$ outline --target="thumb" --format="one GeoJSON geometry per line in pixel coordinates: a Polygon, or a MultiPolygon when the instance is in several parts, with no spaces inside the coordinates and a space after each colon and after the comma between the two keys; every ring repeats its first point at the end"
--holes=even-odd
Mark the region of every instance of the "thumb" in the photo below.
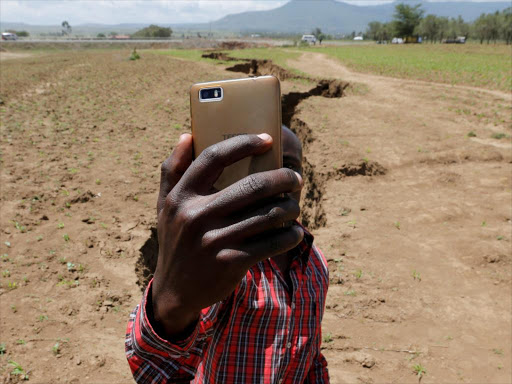
{"type": "Polygon", "coordinates": [[[192,162],[193,158],[193,153],[192,136],[187,133],[181,135],[177,144],[171,155],[164,161],[161,167],[161,174],[160,189],[157,204],[157,214],[160,212],[164,205],[167,196],[180,180],[181,178],[192,162]]]}

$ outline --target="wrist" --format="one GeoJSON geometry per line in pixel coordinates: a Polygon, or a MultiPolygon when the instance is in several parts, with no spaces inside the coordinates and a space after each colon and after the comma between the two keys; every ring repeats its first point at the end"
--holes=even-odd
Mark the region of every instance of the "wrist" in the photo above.
{"type": "Polygon", "coordinates": [[[152,318],[154,322],[153,326],[162,337],[170,341],[175,340],[182,340],[188,337],[193,331],[199,317],[201,311],[195,311],[179,304],[179,301],[172,294],[164,293],[155,288],[154,281],[151,293],[151,298],[147,309],[151,311],[152,318]]]}

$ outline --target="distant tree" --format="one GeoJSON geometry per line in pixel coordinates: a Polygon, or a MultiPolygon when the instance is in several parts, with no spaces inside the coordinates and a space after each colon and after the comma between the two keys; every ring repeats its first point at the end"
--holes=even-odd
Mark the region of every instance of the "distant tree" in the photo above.
{"type": "Polygon", "coordinates": [[[512,41],[512,7],[509,7],[502,11],[501,16],[500,26],[501,32],[501,37],[505,40],[507,45],[511,43],[512,41]]]}
{"type": "Polygon", "coordinates": [[[474,32],[476,36],[480,41],[481,45],[485,39],[489,45],[490,40],[496,41],[500,34],[500,16],[499,12],[492,14],[481,14],[479,18],[474,22],[474,32]]]}
{"type": "Polygon", "coordinates": [[[167,38],[171,37],[172,33],[172,29],[170,28],[161,27],[156,25],[150,25],[150,26],[140,30],[133,34],[133,37],[146,38],[167,38]]]}
{"type": "Polygon", "coordinates": [[[368,29],[367,27],[366,34],[367,38],[373,40],[377,41],[381,41],[381,33],[383,29],[383,23],[377,22],[378,21],[373,21],[368,24],[368,29]]]}
{"type": "Polygon", "coordinates": [[[97,36],[97,38],[104,38],[107,36],[103,33],[98,33],[97,36]]]}
{"type": "Polygon", "coordinates": [[[460,14],[456,20],[457,32],[457,36],[463,36],[467,39],[469,37],[470,33],[470,24],[464,21],[460,14]]]}
{"type": "Polygon", "coordinates": [[[19,37],[28,37],[30,35],[29,32],[24,30],[18,31],[10,29],[8,30],[6,30],[6,32],[13,33],[17,35],[19,37]]]}
{"type": "Polygon", "coordinates": [[[325,39],[325,35],[322,33],[321,29],[317,27],[312,32],[312,33],[316,38],[320,45],[321,45],[322,41],[325,39]]]}
{"type": "Polygon", "coordinates": [[[62,29],[62,35],[67,35],[71,34],[72,30],[72,28],[68,22],[69,21],[64,21],[61,23],[62,29]]]}
{"type": "Polygon", "coordinates": [[[393,15],[396,32],[399,37],[406,37],[413,36],[416,29],[420,23],[422,16],[424,12],[421,8],[421,3],[414,6],[410,6],[402,3],[396,5],[395,10],[394,17],[393,15]]]}
{"type": "Polygon", "coordinates": [[[426,38],[431,43],[436,43],[439,33],[439,24],[438,17],[430,14],[425,17],[421,20],[417,30],[418,35],[426,38]]]}
{"type": "Polygon", "coordinates": [[[449,19],[446,17],[438,17],[438,33],[439,41],[442,42],[448,34],[449,32],[449,19]]]}
{"type": "Polygon", "coordinates": [[[351,34],[350,35],[351,40],[352,39],[356,36],[356,32],[354,31],[353,30],[351,34]]]}

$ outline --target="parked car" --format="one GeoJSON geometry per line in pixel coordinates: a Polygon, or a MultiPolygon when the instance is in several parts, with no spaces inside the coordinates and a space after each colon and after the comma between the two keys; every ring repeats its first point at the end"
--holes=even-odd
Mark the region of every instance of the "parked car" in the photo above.
{"type": "Polygon", "coordinates": [[[1,34],[2,40],[17,40],[18,38],[18,36],[14,33],[6,32],[4,32],[1,34]]]}
{"type": "Polygon", "coordinates": [[[454,38],[449,38],[443,41],[444,43],[449,44],[465,44],[466,38],[465,36],[460,36],[453,39],[454,38]]]}
{"type": "Polygon", "coordinates": [[[396,37],[392,39],[391,43],[394,44],[404,44],[404,40],[401,38],[396,38],[396,37]]]}
{"type": "Polygon", "coordinates": [[[355,41],[362,41],[364,40],[363,37],[364,36],[356,36],[352,39],[355,41]]]}
{"type": "Polygon", "coordinates": [[[301,41],[307,42],[311,44],[316,44],[317,40],[315,36],[313,35],[303,35],[301,39],[301,41]]]}

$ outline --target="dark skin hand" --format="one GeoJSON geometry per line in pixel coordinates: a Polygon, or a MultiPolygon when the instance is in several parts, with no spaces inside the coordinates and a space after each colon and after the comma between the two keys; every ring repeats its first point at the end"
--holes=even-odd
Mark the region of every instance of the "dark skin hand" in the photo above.
{"type": "Polygon", "coordinates": [[[156,328],[161,335],[171,340],[183,338],[197,321],[201,310],[224,299],[233,292],[250,267],[262,260],[284,254],[298,245],[304,236],[303,229],[296,225],[282,227],[297,218],[300,212],[298,201],[290,197],[300,191],[303,183],[300,174],[287,168],[253,174],[220,191],[214,190],[213,185],[225,167],[249,156],[261,154],[271,149],[272,138],[267,134],[237,136],[209,147],[192,162],[193,155],[192,136],[184,133],[172,154],[162,165],[161,183],[157,207],[158,225],[159,255],[152,288],[152,308],[156,328]]]}
{"type": "MultiPolygon", "coordinates": [[[[298,173],[302,176],[302,146],[298,138],[290,129],[283,125],[282,130],[283,165],[283,167],[288,168],[298,173]]],[[[284,278],[287,282],[289,287],[291,287],[291,281],[288,273],[292,259],[291,255],[287,253],[272,257],[279,268],[284,278]]],[[[299,203],[300,202],[301,190],[291,193],[287,195],[299,203]]]]}

